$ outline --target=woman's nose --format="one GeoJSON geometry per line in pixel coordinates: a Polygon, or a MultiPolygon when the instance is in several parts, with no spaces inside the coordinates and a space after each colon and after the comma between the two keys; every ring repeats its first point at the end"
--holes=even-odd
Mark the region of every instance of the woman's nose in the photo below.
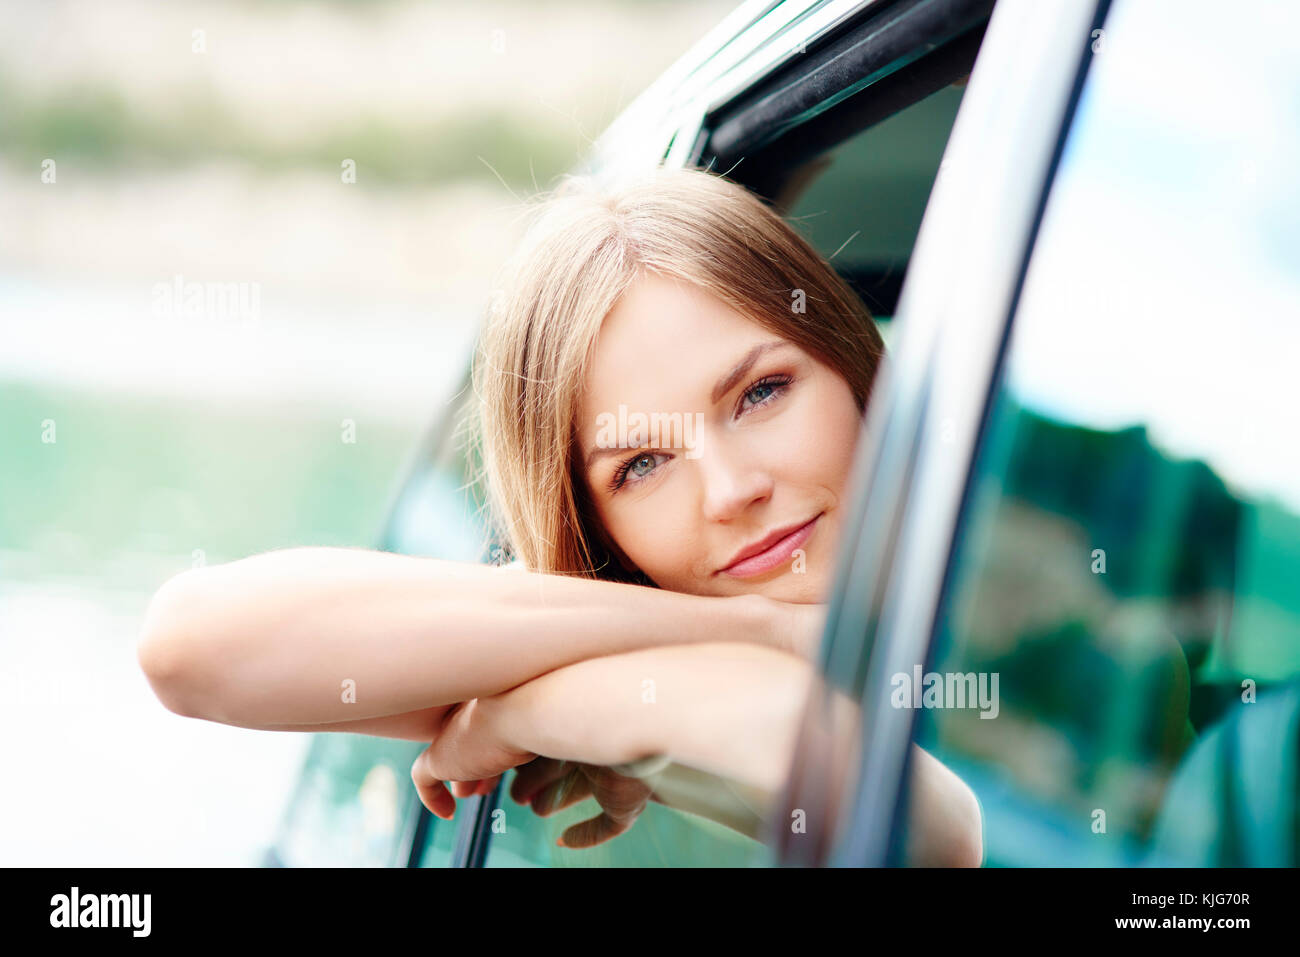
{"type": "Polygon", "coordinates": [[[743,451],[724,442],[715,441],[702,448],[698,462],[703,483],[704,515],[710,521],[728,521],[740,516],[751,503],[766,500],[772,494],[773,483],[770,473],[753,462],[743,451]]]}

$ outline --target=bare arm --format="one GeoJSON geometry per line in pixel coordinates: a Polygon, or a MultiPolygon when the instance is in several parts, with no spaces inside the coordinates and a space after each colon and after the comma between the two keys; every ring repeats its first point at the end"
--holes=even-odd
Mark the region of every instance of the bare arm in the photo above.
{"type": "Polygon", "coordinates": [[[182,573],[163,585],[150,604],[138,648],[139,661],[161,701],[175,712],[243,727],[282,730],[352,730],[425,740],[448,705],[500,692],[559,667],[588,658],[657,645],[711,641],[757,642],[785,648],[816,634],[815,606],[785,605],[755,596],[716,599],[635,586],[349,548],[291,548],[182,573]]]}
{"type": "MultiPolygon", "coordinates": [[[[457,710],[411,771],[425,803],[445,808],[451,800],[434,782],[488,778],[536,754],[600,765],[617,765],[657,756],[724,778],[748,790],[739,793],[731,786],[682,789],[661,772],[645,779],[669,805],[685,799],[689,809],[757,836],[738,809],[737,797],[761,816],[769,816],[777,794],[789,774],[803,708],[816,676],[810,662],[769,648],[731,644],[704,644],[689,647],[653,648],[578,663],[552,672],[492,699],[480,699],[457,710]]],[[[914,748],[912,828],[907,848],[906,863],[924,866],[979,866],[982,855],[980,808],[972,792],[957,775],[922,749],[914,748]]]]}
{"type": "MultiPolygon", "coordinates": [[[[482,721],[490,739],[508,742],[524,751],[597,765],[617,765],[658,756],[771,793],[778,791],[789,770],[802,710],[815,673],[811,663],[773,649],[741,645],[705,643],[686,648],[657,647],[577,663],[538,678],[492,700],[481,700],[461,711],[462,720],[482,721]]],[[[462,769],[462,779],[489,776],[462,769]]]]}

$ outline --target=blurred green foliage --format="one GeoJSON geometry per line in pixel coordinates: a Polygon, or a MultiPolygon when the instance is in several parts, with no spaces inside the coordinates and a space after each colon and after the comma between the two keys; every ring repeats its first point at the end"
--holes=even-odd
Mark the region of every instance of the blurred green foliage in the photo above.
{"type": "Polygon", "coordinates": [[[512,188],[546,184],[572,165],[589,144],[550,115],[532,116],[504,105],[458,113],[443,121],[409,124],[396,123],[378,114],[348,114],[302,139],[287,143],[272,140],[240,123],[208,90],[177,91],[174,109],[165,117],[137,109],[116,91],[90,86],[72,86],[37,95],[0,72],[0,149],[14,163],[33,166],[49,156],[91,159],[99,169],[158,169],[219,160],[237,160],[263,171],[316,170],[337,175],[343,158],[356,160],[359,180],[402,186],[457,180],[496,181],[496,173],[512,188]]]}

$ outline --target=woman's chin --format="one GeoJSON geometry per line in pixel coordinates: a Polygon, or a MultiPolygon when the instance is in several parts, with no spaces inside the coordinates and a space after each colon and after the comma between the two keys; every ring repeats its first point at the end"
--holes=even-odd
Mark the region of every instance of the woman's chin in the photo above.
{"type": "Polygon", "coordinates": [[[759,592],[770,598],[777,600],[798,603],[821,603],[827,601],[825,583],[810,575],[801,575],[792,573],[770,583],[768,587],[759,592]]]}
{"type": "Polygon", "coordinates": [[[821,603],[827,600],[828,584],[822,575],[798,572],[788,569],[783,573],[769,577],[760,578],[750,582],[738,581],[734,583],[739,586],[728,593],[734,594],[758,594],[774,600],[796,603],[821,603]]]}

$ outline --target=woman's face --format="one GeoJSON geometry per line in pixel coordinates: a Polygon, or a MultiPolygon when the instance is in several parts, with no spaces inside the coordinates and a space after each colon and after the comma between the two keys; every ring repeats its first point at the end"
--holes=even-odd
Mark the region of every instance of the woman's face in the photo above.
{"type": "Polygon", "coordinates": [[[697,287],[644,272],[603,322],[579,407],[579,453],[590,497],[606,533],[626,559],[663,589],[706,595],[757,593],[788,602],[827,601],[848,479],[861,420],[850,386],[833,370],[697,287]]]}

